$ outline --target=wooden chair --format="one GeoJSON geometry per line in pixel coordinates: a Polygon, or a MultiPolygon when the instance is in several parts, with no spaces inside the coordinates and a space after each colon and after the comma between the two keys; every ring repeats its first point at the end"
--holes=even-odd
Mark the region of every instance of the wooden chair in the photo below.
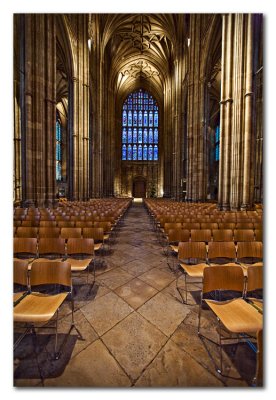
{"type": "Polygon", "coordinates": [[[201,302],[199,309],[198,322],[198,335],[204,336],[200,332],[200,327],[202,307],[204,301],[215,315],[218,322],[218,326],[220,358],[220,365],[216,368],[218,373],[222,374],[222,341],[231,339],[246,340],[253,338],[263,326],[262,314],[242,298],[242,294],[244,289],[244,275],[241,266],[211,266],[204,269],[203,276],[203,284],[201,302]],[[238,292],[238,297],[229,300],[221,301],[221,294],[225,291],[238,292]],[[222,326],[230,333],[230,337],[222,337],[222,326]],[[207,299],[207,293],[213,293],[217,296],[215,300],[211,299],[207,299]]]}
{"type": "Polygon", "coordinates": [[[219,229],[227,229],[234,230],[236,226],[236,223],[234,222],[222,222],[217,225],[219,225],[219,229]]]}
{"type": "Polygon", "coordinates": [[[75,227],[75,223],[74,221],[70,221],[60,220],[58,221],[57,222],[57,226],[60,228],[73,228],[75,227]]]}
{"type": "Polygon", "coordinates": [[[200,229],[200,223],[198,222],[186,222],[188,223],[183,223],[182,225],[182,229],[186,229],[190,230],[195,229],[200,229]]]}
{"type": "Polygon", "coordinates": [[[179,288],[178,283],[179,277],[176,281],[176,287],[182,299],[183,303],[187,303],[187,294],[188,290],[187,285],[187,275],[192,278],[198,278],[202,281],[204,269],[208,266],[206,261],[207,259],[207,253],[206,246],[204,242],[180,242],[179,247],[178,256],[179,266],[181,270],[184,274],[185,282],[185,301],[179,288]]]}
{"type": "MultiPolygon", "coordinates": [[[[83,228],[82,231],[82,237],[85,238],[90,238],[94,240],[94,248],[95,254],[103,255],[104,237],[104,233],[103,228],[83,228]]],[[[103,261],[100,257],[100,262],[104,262],[103,261]]]]}
{"type": "Polygon", "coordinates": [[[82,229],[80,228],[70,228],[62,227],[61,230],[60,237],[65,239],[72,238],[81,238],[82,233],[82,229]]]}
{"type": "Polygon", "coordinates": [[[52,220],[40,220],[40,226],[39,224],[40,229],[42,227],[56,227],[57,225],[56,221],[52,220]]]}
{"type": "Polygon", "coordinates": [[[59,359],[64,345],[73,328],[80,334],[75,325],[74,320],[74,308],[71,277],[71,265],[67,262],[57,262],[35,261],[32,265],[30,276],[30,293],[21,300],[14,308],[13,318],[15,323],[19,324],[23,323],[27,327],[25,331],[14,344],[14,348],[18,345],[26,334],[31,331],[34,335],[37,328],[43,328],[47,323],[47,329],[51,328],[55,330],[55,340],[54,359],[59,359]],[[71,326],[59,350],[57,349],[58,337],[58,321],[59,323],[58,313],[60,308],[69,295],[71,296],[71,326]],[[41,285],[50,285],[55,290],[54,294],[41,293],[41,285]],[[49,322],[54,322],[54,327],[49,326],[49,322]],[[57,286],[59,289],[57,292],[57,286]]]}
{"type": "Polygon", "coordinates": [[[22,227],[38,227],[40,223],[40,221],[38,220],[28,219],[30,220],[23,220],[21,224],[22,227]]]}
{"type": "Polygon", "coordinates": [[[36,227],[24,227],[22,226],[17,228],[16,236],[19,237],[33,238],[37,238],[38,228],[36,227]]]}
{"type": "Polygon", "coordinates": [[[236,225],[236,229],[254,229],[254,226],[252,222],[237,222],[236,225]]]}
{"type": "Polygon", "coordinates": [[[212,231],[213,241],[218,242],[224,242],[233,241],[233,231],[230,229],[215,229],[212,231]]]}
{"type": "Polygon", "coordinates": [[[42,237],[44,238],[40,238],[38,245],[38,251],[39,259],[49,259],[58,261],[62,261],[62,259],[64,259],[66,253],[65,246],[65,239],[59,237],[57,238],[42,237]]]}
{"type": "Polygon", "coordinates": [[[94,226],[94,222],[92,221],[87,220],[83,221],[76,221],[75,226],[78,228],[92,227],[94,226]]]}
{"type": "Polygon", "coordinates": [[[191,241],[194,242],[205,242],[206,244],[210,241],[211,241],[212,236],[211,229],[195,229],[197,230],[192,229],[191,232],[191,241]]]}
{"type": "Polygon", "coordinates": [[[244,298],[262,311],[263,311],[263,299],[262,301],[263,293],[262,295],[263,287],[263,266],[260,264],[255,264],[247,267],[246,282],[245,287],[244,298]]]}
{"type": "Polygon", "coordinates": [[[45,237],[52,238],[58,238],[60,234],[60,228],[56,227],[40,227],[38,233],[38,237],[41,238],[47,238],[45,237]]]}
{"type": "Polygon", "coordinates": [[[252,264],[258,262],[262,262],[263,260],[263,246],[262,242],[254,241],[250,241],[252,242],[238,242],[237,245],[237,261],[242,264],[252,264]]]}
{"type": "Polygon", "coordinates": [[[254,231],[249,229],[235,229],[234,232],[234,240],[236,243],[239,242],[248,242],[254,241],[254,231]]]}
{"type": "Polygon", "coordinates": [[[218,223],[214,222],[201,222],[201,229],[203,230],[208,229],[206,230],[211,230],[218,229],[218,223]]]}
{"type": "Polygon", "coordinates": [[[35,238],[15,237],[13,240],[13,249],[14,257],[16,257],[20,259],[24,259],[29,262],[28,263],[32,262],[36,257],[37,259],[37,239],[35,238]]]}
{"type": "Polygon", "coordinates": [[[208,243],[208,263],[223,264],[227,263],[228,262],[236,262],[236,248],[234,242],[214,242],[214,241],[208,243]]]}
{"type": "Polygon", "coordinates": [[[69,238],[67,242],[67,252],[66,250],[67,256],[66,261],[70,263],[71,267],[71,271],[74,272],[87,271],[87,282],[88,284],[89,272],[89,267],[93,261],[94,279],[95,283],[95,270],[94,255],[95,257],[94,250],[94,240],[90,238],[69,238]]]}

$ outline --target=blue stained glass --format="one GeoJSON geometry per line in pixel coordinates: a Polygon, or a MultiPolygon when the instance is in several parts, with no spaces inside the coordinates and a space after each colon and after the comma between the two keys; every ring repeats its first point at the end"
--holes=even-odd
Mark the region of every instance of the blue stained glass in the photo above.
{"type": "Polygon", "coordinates": [[[143,116],[142,111],[139,111],[138,118],[138,122],[139,126],[142,126],[143,122],[143,116]]]}
{"type": "Polygon", "coordinates": [[[158,160],[158,147],[156,144],[154,147],[154,159],[155,161],[158,160]]]}
{"type": "Polygon", "coordinates": [[[139,128],[138,133],[138,142],[141,143],[142,143],[142,128],[139,128]]]}
{"type": "Polygon", "coordinates": [[[144,111],[144,126],[147,126],[148,124],[148,112],[146,111],[144,111]]]}
{"type": "Polygon", "coordinates": [[[133,114],[133,126],[137,126],[137,111],[134,111],[133,114]]]}
{"type": "Polygon", "coordinates": [[[137,145],[133,145],[133,160],[137,160],[137,145]]]}
{"type": "Polygon", "coordinates": [[[134,128],[133,131],[133,143],[137,143],[137,128],[134,128]]]}
{"type": "Polygon", "coordinates": [[[220,139],[220,129],[218,125],[216,128],[216,141],[217,143],[220,139]]]}
{"type": "Polygon", "coordinates": [[[147,129],[144,129],[143,138],[143,142],[146,143],[148,142],[148,133],[147,129]]]}
{"type": "Polygon", "coordinates": [[[148,145],[144,145],[143,148],[143,160],[147,160],[147,156],[148,152],[147,149],[148,151],[147,146],[148,145]]]}
{"type": "Polygon", "coordinates": [[[158,127],[158,113],[156,110],[154,113],[154,126],[157,127],[158,127]]]}
{"type": "Polygon", "coordinates": [[[153,149],[152,145],[149,145],[148,152],[148,160],[152,161],[153,159],[153,149]]]}
{"type": "Polygon", "coordinates": [[[126,128],[123,128],[122,135],[122,143],[126,143],[127,141],[127,132],[126,128]]]}
{"type": "MultiPolygon", "coordinates": [[[[139,90],[130,94],[126,99],[123,105],[122,112],[122,160],[158,160],[158,143],[159,137],[158,126],[159,122],[158,105],[154,98],[142,89],[139,90]],[[149,147],[148,144],[152,144],[149,147]],[[137,148],[137,143],[139,144],[137,148]]],[[[57,138],[61,136],[61,130],[57,127],[56,132],[57,138]]],[[[61,146],[57,151],[56,156],[61,158],[61,146]]]]}
{"type": "Polygon", "coordinates": [[[127,154],[127,158],[128,160],[132,160],[132,146],[130,145],[128,145],[127,154]]]}
{"type": "Polygon", "coordinates": [[[153,143],[153,130],[151,127],[149,130],[149,137],[148,141],[149,143],[153,143]]]}
{"type": "Polygon", "coordinates": [[[128,111],[128,126],[132,126],[132,112],[130,111],[128,111]]]}
{"type": "Polygon", "coordinates": [[[61,170],[61,160],[62,156],[61,149],[61,138],[62,140],[61,133],[61,124],[57,114],[56,127],[56,149],[55,153],[56,163],[56,180],[60,181],[62,179],[61,170]]]}
{"type": "Polygon", "coordinates": [[[127,113],[125,109],[123,112],[123,117],[122,115],[123,121],[123,126],[126,126],[127,124],[127,113]]]}
{"type": "Polygon", "coordinates": [[[122,160],[126,160],[127,156],[126,158],[126,145],[123,145],[122,148],[122,160]]]}
{"type": "Polygon", "coordinates": [[[154,130],[154,143],[156,143],[157,145],[158,141],[158,130],[156,127],[154,130]]]}
{"type": "Polygon", "coordinates": [[[153,126],[153,113],[151,110],[149,113],[149,126],[153,126]]]}
{"type": "Polygon", "coordinates": [[[143,156],[142,145],[139,145],[138,148],[138,160],[142,160],[143,158],[143,156]]]}
{"type": "Polygon", "coordinates": [[[130,128],[128,128],[128,143],[132,143],[132,129],[130,128]]]}

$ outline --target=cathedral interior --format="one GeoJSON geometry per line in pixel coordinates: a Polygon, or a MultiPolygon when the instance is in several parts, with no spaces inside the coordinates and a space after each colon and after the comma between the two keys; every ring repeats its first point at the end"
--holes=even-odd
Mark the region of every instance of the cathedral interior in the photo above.
{"type": "MultiPolygon", "coordinates": [[[[263,385],[263,320],[263,254],[263,14],[161,14],[88,14],[13,14],[13,83],[14,153],[13,188],[14,222],[14,278],[18,278],[14,304],[14,387],[255,387],[263,385]],[[44,325],[42,315],[37,316],[34,289],[45,274],[43,268],[65,270],[69,264],[71,292],[44,325]],[[58,324],[57,335],[49,329],[52,322],[58,324]],[[222,289],[230,292],[217,299],[215,294],[222,289]],[[49,248],[54,241],[64,249],[49,248]],[[215,272],[208,289],[208,275],[215,272]],[[96,229],[102,231],[103,239],[96,236],[96,229]],[[91,249],[83,250],[90,239],[91,249]],[[30,323],[25,334],[22,325],[30,323]],[[210,292],[211,301],[203,297],[210,292]]],[[[52,274],[43,293],[44,312],[54,306],[50,284],[54,283],[52,274]]]]}

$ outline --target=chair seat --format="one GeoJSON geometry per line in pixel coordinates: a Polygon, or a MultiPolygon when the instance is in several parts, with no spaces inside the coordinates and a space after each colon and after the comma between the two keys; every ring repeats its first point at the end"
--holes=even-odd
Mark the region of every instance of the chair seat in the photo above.
{"type": "Polygon", "coordinates": [[[14,322],[31,322],[35,323],[46,322],[50,320],[54,315],[56,311],[67,297],[68,293],[62,293],[54,295],[47,295],[40,293],[31,293],[24,298],[19,304],[14,307],[14,322]]]}
{"type": "Polygon", "coordinates": [[[72,272],[77,271],[81,271],[85,270],[92,261],[94,259],[91,257],[83,259],[68,258],[67,257],[66,262],[69,262],[71,265],[71,270],[72,272]]]}
{"type": "Polygon", "coordinates": [[[239,333],[256,334],[257,331],[263,328],[263,321],[262,314],[259,312],[251,305],[244,300],[240,298],[224,302],[219,302],[212,300],[205,300],[205,301],[227,329],[231,332],[235,333],[239,333]]]}
{"type": "Polygon", "coordinates": [[[178,246],[176,245],[170,245],[171,249],[176,253],[178,253],[179,249],[178,251],[178,246]]]}
{"type": "Polygon", "coordinates": [[[109,239],[109,234],[104,234],[104,239],[105,241],[109,239]]]}
{"type": "Polygon", "coordinates": [[[180,265],[189,276],[197,278],[203,278],[203,272],[206,267],[208,267],[208,264],[204,263],[197,264],[193,265],[182,263],[180,263],[180,265]]]}
{"type": "Polygon", "coordinates": [[[97,251],[101,249],[102,247],[102,243],[95,243],[94,246],[94,250],[97,251]]]}
{"type": "Polygon", "coordinates": [[[249,297],[248,296],[247,301],[249,301],[249,303],[255,307],[256,307],[256,309],[262,313],[263,313],[263,301],[262,299],[258,299],[249,297]]]}

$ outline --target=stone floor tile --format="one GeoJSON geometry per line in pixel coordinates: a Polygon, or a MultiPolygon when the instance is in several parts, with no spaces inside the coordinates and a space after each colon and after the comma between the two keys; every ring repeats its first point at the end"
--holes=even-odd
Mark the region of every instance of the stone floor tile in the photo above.
{"type": "Polygon", "coordinates": [[[66,368],[66,369],[62,376],[54,379],[49,379],[45,380],[45,386],[58,387],[128,387],[131,385],[131,381],[109,352],[101,341],[97,340],[84,351],[80,353],[70,361],[66,368]]]}
{"type": "Polygon", "coordinates": [[[188,354],[183,351],[170,340],[169,340],[153,361],[142,374],[135,384],[138,387],[214,387],[212,386],[221,387],[224,385],[216,377],[191,358],[188,354]]]}
{"type": "Polygon", "coordinates": [[[129,280],[133,279],[133,275],[132,275],[128,273],[124,270],[120,268],[116,268],[99,276],[97,279],[100,284],[103,284],[109,288],[113,290],[129,281],[129,280]]]}
{"type": "Polygon", "coordinates": [[[156,294],[158,291],[151,286],[140,280],[136,278],[123,285],[114,291],[127,302],[132,308],[136,309],[139,307],[156,294]]]}
{"type": "Polygon", "coordinates": [[[149,271],[139,276],[139,280],[140,279],[152,286],[158,290],[162,290],[165,286],[167,286],[175,279],[172,273],[156,268],[154,268],[149,271]]]}
{"type": "Polygon", "coordinates": [[[152,360],[167,340],[166,336],[155,327],[147,321],[140,315],[135,312],[130,315],[103,336],[102,339],[119,363],[132,379],[137,379],[143,370],[152,360]]]}
{"type": "Polygon", "coordinates": [[[111,292],[94,301],[81,308],[81,311],[85,317],[100,336],[102,335],[133,311],[131,307],[118,296],[115,293],[111,292]]]}
{"type": "Polygon", "coordinates": [[[149,321],[160,329],[165,335],[170,336],[176,329],[184,319],[190,311],[188,307],[181,304],[170,296],[159,293],[151,299],[138,309],[137,311],[149,321]]]}
{"type": "Polygon", "coordinates": [[[146,263],[138,259],[136,259],[132,261],[123,265],[122,268],[124,270],[135,277],[141,275],[146,272],[147,272],[152,268],[156,267],[156,265],[153,266],[146,263]]]}

